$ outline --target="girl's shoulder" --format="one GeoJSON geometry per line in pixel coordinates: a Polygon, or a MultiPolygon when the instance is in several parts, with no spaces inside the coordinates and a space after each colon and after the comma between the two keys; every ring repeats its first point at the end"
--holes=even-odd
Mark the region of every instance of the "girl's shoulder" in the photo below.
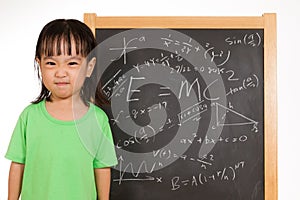
{"type": "Polygon", "coordinates": [[[90,110],[94,111],[97,117],[100,117],[104,119],[108,120],[108,117],[104,109],[99,107],[96,105],[92,103],[90,103],[90,110]]]}
{"type": "Polygon", "coordinates": [[[44,104],[46,102],[42,101],[38,103],[32,103],[28,105],[24,108],[22,113],[34,112],[40,110],[44,104]]]}
{"type": "Polygon", "coordinates": [[[21,113],[21,116],[26,116],[30,114],[35,114],[39,112],[39,110],[40,112],[44,102],[42,101],[38,103],[32,103],[26,106],[21,113]]]}
{"type": "Polygon", "coordinates": [[[24,108],[19,116],[19,120],[20,119],[24,122],[28,120],[28,119],[33,117],[34,116],[40,116],[41,112],[41,107],[42,109],[43,102],[38,102],[40,103],[32,103],[28,105],[24,108]]]}

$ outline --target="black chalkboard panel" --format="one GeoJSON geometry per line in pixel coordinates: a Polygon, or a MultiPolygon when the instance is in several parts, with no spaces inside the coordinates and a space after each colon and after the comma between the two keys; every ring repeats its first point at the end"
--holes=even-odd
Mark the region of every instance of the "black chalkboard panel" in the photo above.
{"type": "Polygon", "coordinates": [[[103,92],[111,104],[104,108],[109,116],[119,163],[112,172],[111,200],[122,200],[186,199],[225,200],[264,200],[264,86],[263,29],[163,29],[96,29],[96,37],[99,44],[97,50],[97,71],[103,92]]]}

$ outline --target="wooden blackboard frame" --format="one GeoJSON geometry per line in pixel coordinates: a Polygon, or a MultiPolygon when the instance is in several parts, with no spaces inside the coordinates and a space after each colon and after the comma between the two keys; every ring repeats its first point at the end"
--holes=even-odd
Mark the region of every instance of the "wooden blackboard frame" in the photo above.
{"type": "Polygon", "coordinates": [[[235,17],[211,17],[186,16],[182,17],[158,16],[140,16],[116,17],[98,16],[94,13],[84,13],[84,23],[87,24],[95,35],[96,29],[105,29],[118,28],[122,29],[137,28],[163,28],[186,29],[264,29],[264,164],[265,196],[265,200],[278,200],[277,156],[277,71],[277,52],[276,13],[266,13],[261,16],[235,17]]]}

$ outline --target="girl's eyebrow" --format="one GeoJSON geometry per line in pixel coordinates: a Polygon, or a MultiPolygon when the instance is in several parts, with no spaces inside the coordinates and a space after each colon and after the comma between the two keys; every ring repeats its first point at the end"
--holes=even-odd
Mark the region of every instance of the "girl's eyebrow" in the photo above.
{"type": "Polygon", "coordinates": [[[73,56],[71,57],[66,59],[66,61],[72,60],[76,60],[81,61],[83,59],[79,56],[73,56]]]}
{"type": "Polygon", "coordinates": [[[53,59],[53,56],[44,56],[43,58],[44,60],[49,59],[53,59]]]}
{"type": "Polygon", "coordinates": [[[82,59],[82,57],[80,56],[73,56],[71,57],[66,59],[67,61],[70,60],[77,60],[81,61],[82,59]]]}

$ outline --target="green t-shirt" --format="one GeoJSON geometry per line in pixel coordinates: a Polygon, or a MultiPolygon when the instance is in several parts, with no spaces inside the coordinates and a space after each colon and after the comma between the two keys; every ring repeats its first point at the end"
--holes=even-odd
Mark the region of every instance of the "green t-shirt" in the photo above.
{"type": "Polygon", "coordinates": [[[111,131],[106,114],[99,108],[92,104],[90,104],[88,112],[83,117],[78,120],[72,121],[63,121],[53,118],[47,111],[45,105],[45,100],[37,104],[32,104],[25,108],[19,118],[15,128],[5,157],[15,162],[21,163],[25,164],[21,195],[21,200],[93,200],[97,199],[97,195],[94,176],[94,168],[101,168],[115,166],[117,162],[111,131]]]}

